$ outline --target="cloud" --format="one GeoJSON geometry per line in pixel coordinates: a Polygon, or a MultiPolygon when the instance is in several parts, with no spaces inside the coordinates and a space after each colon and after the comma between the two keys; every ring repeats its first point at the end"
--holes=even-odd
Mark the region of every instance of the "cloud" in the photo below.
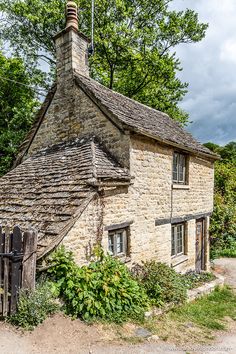
{"type": "Polygon", "coordinates": [[[187,45],[181,45],[176,48],[176,52],[182,63],[183,71],[179,73],[181,80],[189,83],[189,91],[180,106],[190,113],[190,119],[193,123],[188,128],[201,142],[212,141],[219,144],[223,144],[236,139],[236,20],[236,0],[174,0],[171,6],[179,10],[184,9],[188,7],[198,12],[200,21],[209,23],[209,27],[205,39],[199,43],[187,45]]]}
{"type": "Polygon", "coordinates": [[[235,64],[236,66],[236,38],[231,38],[227,40],[222,45],[220,55],[220,60],[223,62],[231,62],[235,64]]]}

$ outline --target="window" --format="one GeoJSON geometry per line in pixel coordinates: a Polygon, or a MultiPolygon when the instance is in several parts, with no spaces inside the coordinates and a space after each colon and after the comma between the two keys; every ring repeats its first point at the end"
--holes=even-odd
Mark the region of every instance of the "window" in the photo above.
{"type": "Polygon", "coordinates": [[[176,183],[185,184],[186,182],[186,156],[182,154],[178,153],[175,152],[173,158],[173,182],[176,183]]]}
{"type": "Polygon", "coordinates": [[[119,229],[121,230],[110,231],[108,237],[108,242],[109,250],[110,254],[114,256],[118,256],[127,255],[127,229],[119,229]]]}
{"type": "Polygon", "coordinates": [[[177,256],[183,254],[184,254],[184,246],[185,236],[184,238],[185,230],[185,226],[182,222],[182,224],[178,224],[172,225],[171,245],[171,256],[177,256]]]}

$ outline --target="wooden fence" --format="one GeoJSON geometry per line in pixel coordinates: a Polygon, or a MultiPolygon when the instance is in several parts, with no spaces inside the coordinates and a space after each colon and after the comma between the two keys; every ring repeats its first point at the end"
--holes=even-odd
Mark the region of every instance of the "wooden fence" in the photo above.
{"type": "Polygon", "coordinates": [[[37,233],[33,231],[22,232],[17,225],[13,230],[6,226],[4,227],[0,226],[0,316],[4,317],[15,312],[16,310],[18,297],[20,289],[28,289],[33,290],[35,286],[36,261],[37,239],[37,233]]]}

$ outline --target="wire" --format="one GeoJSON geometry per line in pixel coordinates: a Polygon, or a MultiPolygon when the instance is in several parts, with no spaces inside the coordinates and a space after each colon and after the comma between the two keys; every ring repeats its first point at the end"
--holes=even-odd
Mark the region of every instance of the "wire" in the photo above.
{"type": "Polygon", "coordinates": [[[8,81],[13,82],[20,85],[30,88],[42,96],[46,97],[46,95],[42,93],[42,92],[46,91],[42,89],[38,89],[34,87],[20,82],[16,80],[11,79],[1,76],[0,75],[0,79],[2,79],[8,81]]]}

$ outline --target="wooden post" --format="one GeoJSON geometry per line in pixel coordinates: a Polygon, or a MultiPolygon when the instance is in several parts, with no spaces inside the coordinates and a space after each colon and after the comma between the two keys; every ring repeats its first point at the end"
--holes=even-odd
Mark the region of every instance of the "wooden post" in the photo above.
{"type": "MultiPolygon", "coordinates": [[[[9,308],[9,303],[8,299],[9,293],[9,258],[5,257],[4,260],[4,282],[3,301],[3,316],[7,316],[9,308]]],[[[9,253],[10,251],[10,231],[9,227],[6,226],[5,229],[5,244],[4,251],[5,253],[9,253]]]]}
{"type": "MultiPolygon", "coordinates": [[[[3,311],[3,287],[4,289],[3,280],[3,260],[1,256],[0,259],[0,314],[2,317],[3,311]]],[[[1,225],[0,227],[0,253],[4,253],[4,236],[3,231],[1,225]]]]}
{"type": "Polygon", "coordinates": [[[12,245],[11,249],[13,253],[14,254],[15,254],[17,258],[12,260],[11,265],[12,263],[11,272],[11,301],[10,312],[11,314],[15,312],[16,310],[17,300],[19,292],[19,290],[21,286],[21,270],[22,260],[21,256],[17,256],[21,254],[22,254],[23,250],[22,243],[22,234],[20,229],[17,225],[13,230],[12,241],[12,245]]]}
{"type": "Polygon", "coordinates": [[[23,259],[22,280],[22,287],[23,289],[34,290],[35,288],[36,265],[37,249],[37,232],[35,231],[28,231],[24,233],[23,241],[24,245],[23,247],[24,253],[23,259]]]}

